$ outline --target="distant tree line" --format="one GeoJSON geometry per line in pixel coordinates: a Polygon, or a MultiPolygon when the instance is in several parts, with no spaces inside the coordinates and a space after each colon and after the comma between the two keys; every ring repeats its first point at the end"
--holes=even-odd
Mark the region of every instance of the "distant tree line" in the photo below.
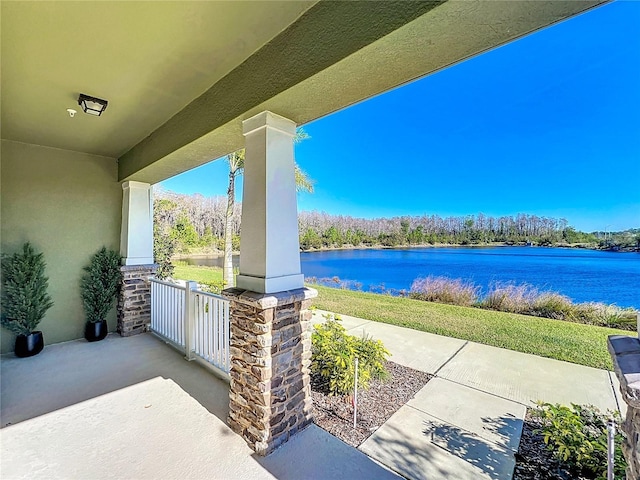
{"type": "Polygon", "coordinates": [[[331,216],[324,213],[312,212],[302,212],[299,216],[302,248],[340,247],[346,245],[373,245],[394,246],[405,245],[450,244],[468,245],[501,242],[551,244],[565,241],[569,243],[598,241],[591,235],[578,232],[568,226],[567,220],[520,214],[516,216],[491,217],[483,214],[457,217],[422,216],[364,219],[345,216],[331,216]]]}
{"type": "MultiPolygon", "coordinates": [[[[154,223],[156,235],[163,235],[174,242],[176,253],[186,253],[197,247],[210,247],[219,250],[223,250],[227,197],[222,195],[218,196],[208,197],[199,194],[187,195],[164,190],[154,190],[154,223]]],[[[241,204],[235,204],[231,221],[234,249],[239,248],[241,204]]]]}
{"type": "MultiPolygon", "coordinates": [[[[502,243],[548,245],[583,243],[602,248],[640,248],[640,228],[617,233],[607,232],[581,232],[568,225],[568,220],[524,214],[512,216],[491,217],[483,214],[445,218],[435,215],[368,219],[314,212],[299,212],[300,247],[304,250],[345,247],[422,245],[435,244],[475,245],[498,242],[502,243]]],[[[201,195],[186,195],[158,189],[155,193],[154,212],[156,238],[172,244],[175,252],[187,253],[197,248],[223,249],[225,217],[227,202],[226,196],[205,197],[201,195]]],[[[233,245],[235,250],[239,249],[241,204],[236,204],[232,215],[233,245]]]]}

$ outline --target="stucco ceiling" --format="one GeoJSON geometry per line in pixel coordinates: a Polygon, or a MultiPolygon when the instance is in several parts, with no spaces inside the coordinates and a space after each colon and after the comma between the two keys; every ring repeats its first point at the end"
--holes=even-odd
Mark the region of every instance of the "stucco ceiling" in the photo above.
{"type": "Polygon", "coordinates": [[[119,177],[154,183],[242,147],[241,121],[267,108],[302,124],[545,27],[606,2],[602,0],[510,0],[388,1],[380,2],[269,2],[2,2],[2,138],[119,158],[119,177]],[[110,105],[101,118],[79,113],[71,120],[65,110],[75,107],[80,92],[107,99],[110,105]]]}
{"type": "Polygon", "coordinates": [[[118,157],[146,137],[292,23],[316,1],[194,2],[57,2],[1,1],[1,59],[2,65],[1,106],[2,138],[113,157],[118,157]],[[72,120],[66,112],[67,107],[81,111],[77,104],[79,92],[108,100],[109,106],[100,118],[79,113],[72,120]]]}

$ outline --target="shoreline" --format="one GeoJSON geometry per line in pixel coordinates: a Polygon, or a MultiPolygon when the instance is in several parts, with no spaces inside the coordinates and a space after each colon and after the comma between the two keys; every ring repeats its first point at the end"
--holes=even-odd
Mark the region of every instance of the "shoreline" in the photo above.
{"type": "MultiPolygon", "coordinates": [[[[617,253],[640,253],[638,248],[631,247],[622,249],[600,248],[580,243],[572,244],[539,245],[522,243],[500,242],[491,242],[465,245],[441,243],[429,244],[417,244],[390,246],[378,245],[363,245],[359,246],[347,245],[339,247],[329,247],[315,248],[304,250],[300,249],[300,253],[310,253],[332,251],[363,250],[386,250],[420,248],[486,248],[515,247],[548,248],[582,249],[586,250],[603,251],[609,251],[617,253]]],[[[212,251],[208,253],[196,253],[180,254],[172,256],[170,260],[183,260],[201,258],[219,258],[223,256],[223,251],[212,251]]],[[[231,253],[235,256],[240,254],[239,250],[231,253]]]]}

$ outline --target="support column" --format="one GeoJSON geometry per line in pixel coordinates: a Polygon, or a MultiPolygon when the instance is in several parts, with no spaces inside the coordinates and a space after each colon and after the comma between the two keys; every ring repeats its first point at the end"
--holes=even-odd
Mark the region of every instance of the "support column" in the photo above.
{"type": "Polygon", "coordinates": [[[240,251],[240,267],[236,282],[237,287],[256,292],[271,293],[301,288],[305,284],[300,265],[296,190],[295,185],[293,140],[297,126],[290,120],[267,111],[259,114],[243,122],[243,130],[246,140],[240,251]]]}
{"type": "Polygon", "coordinates": [[[153,193],[151,184],[133,181],[122,183],[123,195],[121,241],[120,251],[124,265],[149,265],[154,263],[153,252],[153,193]]]}
{"type": "Polygon", "coordinates": [[[267,455],[312,421],[309,368],[311,359],[310,302],[318,293],[305,287],[300,265],[293,145],[296,127],[294,122],[269,112],[264,112],[242,122],[246,140],[240,258],[240,272],[236,279],[237,287],[222,292],[230,301],[231,341],[230,402],[229,425],[260,455],[267,455]]]}
{"type": "Polygon", "coordinates": [[[228,423],[235,432],[243,437],[250,447],[260,455],[266,456],[312,422],[312,403],[310,385],[311,339],[311,312],[309,308],[311,301],[317,294],[316,290],[305,288],[272,294],[261,294],[234,288],[224,291],[224,296],[230,300],[231,334],[230,409],[228,423]]]}
{"type": "Polygon", "coordinates": [[[123,258],[123,265],[121,269],[123,277],[117,308],[118,319],[117,332],[123,336],[129,336],[148,331],[151,319],[151,298],[149,277],[155,274],[157,267],[153,260],[153,197],[152,186],[146,183],[131,181],[123,182],[123,200],[120,254],[123,258]]]}
{"type": "Polygon", "coordinates": [[[157,265],[153,264],[149,265],[126,265],[121,267],[122,275],[122,283],[118,299],[117,310],[117,333],[124,337],[130,336],[149,331],[151,322],[151,287],[149,278],[155,274],[157,265]]]}

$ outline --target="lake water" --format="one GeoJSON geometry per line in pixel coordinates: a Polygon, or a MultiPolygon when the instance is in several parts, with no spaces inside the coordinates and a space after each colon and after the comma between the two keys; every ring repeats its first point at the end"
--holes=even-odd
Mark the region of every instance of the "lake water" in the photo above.
{"type": "MultiPolygon", "coordinates": [[[[364,292],[383,284],[386,289],[409,289],[414,279],[431,275],[471,280],[485,291],[492,282],[504,282],[527,283],[540,289],[558,292],[567,296],[576,302],[601,302],[609,304],[614,303],[622,307],[640,307],[640,254],[589,250],[534,247],[456,247],[452,248],[425,248],[342,250],[319,252],[306,252],[301,254],[302,270],[306,277],[334,277],[361,283],[364,292]]],[[[190,263],[213,265],[218,259],[191,259],[190,263]]]]}

